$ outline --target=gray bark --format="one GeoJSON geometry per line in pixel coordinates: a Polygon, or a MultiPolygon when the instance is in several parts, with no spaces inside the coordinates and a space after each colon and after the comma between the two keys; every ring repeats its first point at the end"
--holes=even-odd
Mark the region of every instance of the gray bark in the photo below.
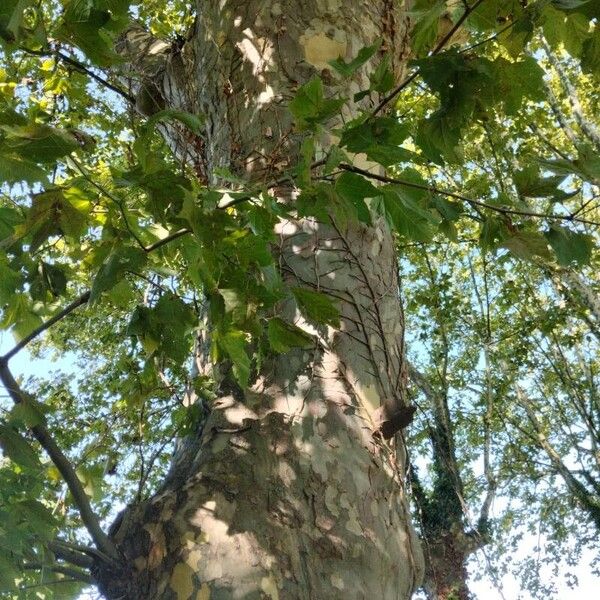
{"type": "MultiPolygon", "coordinates": [[[[398,289],[396,257],[392,234],[382,221],[368,227],[334,218],[327,225],[311,219],[283,221],[276,227],[279,243],[274,250],[284,280],[326,292],[336,298],[342,315],[340,328],[311,329],[291,304],[281,307],[285,316],[319,337],[314,349],[294,351],[266,362],[247,391],[225,386],[200,434],[183,444],[167,480],[154,497],[126,511],[111,533],[123,556],[122,571],[96,569],[96,579],[107,598],[179,600],[216,598],[347,599],[377,598],[398,600],[410,598],[422,578],[423,560],[410,519],[404,487],[404,451],[401,433],[389,441],[372,432],[405,408],[404,324],[398,289]]],[[[206,135],[194,140],[175,128],[164,131],[177,155],[192,160],[200,177],[211,183],[218,183],[218,168],[226,168],[251,180],[269,180],[296,161],[301,135],[295,130],[287,106],[296,89],[316,73],[329,80],[327,61],[338,57],[353,58],[361,48],[382,38],[399,77],[407,54],[407,19],[395,1],[345,3],[337,0],[263,2],[210,0],[198,2],[198,21],[190,40],[180,52],[157,45],[139,30],[131,30],[121,46],[132,62],[132,90],[139,93],[143,87],[161,91],[158,106],[175,106],[206,115],[206,135]],[[145,67],[144,57],[152,47],[158,49],[151,70],[145,67]]],[[[332,85],[332,91],[349,98],[366,83],[370,63],[352,81],[332,85]]],[[[283,198],[293,198],[294,190],[282,188],[276,192],[283,198]]],[[[324,138],[323,151],[332,142],[324,138]]]]}

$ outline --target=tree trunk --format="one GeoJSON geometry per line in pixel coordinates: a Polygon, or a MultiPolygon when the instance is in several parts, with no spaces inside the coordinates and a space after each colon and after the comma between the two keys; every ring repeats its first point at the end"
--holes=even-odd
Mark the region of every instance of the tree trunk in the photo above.
{"type": "MultiPolygon", "coordinates": [[[[404,451],[401,433],[388,440],[372,433],[405,407],[404,325],[398,290],[396,253],[391,233],[381,221],[370,227],[333,217],[327,225],[311,219],[283,221],[277,226],[278,246],[273,249],[285,281],[326,292],[337,299],[341,315],[341,327],[312,329],[320,341],[313,350],[296,350],[265,362],[248,390],[225,385],[200,433],[183,444],[166,481],[154,497],[127,510],[112,528],[112,536],[123,556],[122,571],[96,569],[95,577],[106,598],[179,600],[216,598],[347,599],[408,599],[420,583],[424,564],[410,520],[404,489],[404,451]]],[[[166,104],[206,115],[206,137],[192,141],[174,130],[166,132],[177,155],[191,157],[200,176],[213,183],[220,167],[252,179],[266,181],[297,161],[302,136],[295,131],[287,105],[297,88],[316,73],[329,80],[328,59],[355,57],[360,49],[381,39],[399,77],[405,63],[407,20],[392,0],[350,3],[333,0],[302,2],[204,0],[198,3],[198,19],[192,36],[182,50],[155,61],[151,77],[166,104]]],[[[370,63],[351,81],[332,85],[331,89],[347,99],[366,84],[370,63]]],[[[136,45],[140,31],[125,38],[128,52],[137,71],[151,44],[136,45]]],[[[285,316],[309,330],[291,305],[282,307],[285,316]]],[[[276,194],[292,199],[294,191],[282,188],[276,194]]]]}

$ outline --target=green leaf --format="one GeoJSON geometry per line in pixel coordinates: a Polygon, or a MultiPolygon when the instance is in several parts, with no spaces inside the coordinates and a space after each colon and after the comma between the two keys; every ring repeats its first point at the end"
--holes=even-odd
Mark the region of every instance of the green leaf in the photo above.
{"type": "Polygon", "coordinates": [[[552,0],[552,5],[561,10],[572,10],[580,7],[588,3],[592,0],[552,0]]]}
{"type": "Polygon", "coordinates": [[[423,209],[417,205],[418,210],[415,211],[414,200],[407,197],[400,188],[400,186],[387,186],[381,190],[383,194],[382,205],[382,212],[387,218],[393,230],[400,235],[412,240],[424,242],[430,242],[436,230],[432,226],[433,215],[427,213],[427,219],[423,215],[423,209]]]}
{"type": "Polygon", "coordinates": [[[35,252],[50,236],[64,234],[78,241],[79,237],[84,231],[86,223],[86,216],[79,212],[65,197],[62,189],[54,188],[32,196],[32,206],[28,213],[26,222],[22,227],[24,233],[31,236],[30,250],[35,252]]]}
{"type": "Polygon", "coordinates": [[[5,154],[0,149],[0,184],[5,183],[13,184],[22,181],[31,184],[39,182],[46,182],[48,177],[46,171],[31,161],[22,159],[22,158],[5,154]]]}
{"type": "MultiPolygon", "coordinates": [[[[370,90],[384,94],[392,90],[395,84],[395,79],[394,74],[390,66],[390,58],[389,54],[386,54],[380,63],[369,77],[370,83],[370,90]]],[[[369,93],[367,92],[360,92],[354,96],[354,101],[358,101],[363,97],[369,93]]]]}
{"type": "Polygon", "coordinates": [[[134,149],[138,158],[143,166],[147,166],[147,159],[150,146],[150,138],[159,123],[173,120],[178,121],[183,124],[196,136],[202,135],[204,131],[205,119],[203,115],[196,115],[182,110],[174,109],[164,109],[155,113],[149,118],[141,129],[140,135],[134,143],[134,149]]]}
{"type": "Polygon", "coordinates": [[[4,255],[0,253],[0,305],[3,305],[9,301],[15,292],[20,286],[22,282],[21,275],[17,272],[16,272],[9,266],[8,261],[4,255]]]}
{"type": "Polygon", "coordinates": [[[77,476],[80,481],[87,496],[96,501],[100,501],[103,496],[102,488],[103,486],[103,470],[100,465],[82,465],[77,468],[76,471],[77,476]]]}
{"type": "Polygon", "coordinates": [[[501,245],[509,249],[512,254],[519,258],[526,260],[530,260],[537,256],[546,259],[550,259],[550,254],[548,250],[548,243],[545,237],[541,234],[536,232],[521,231],[512,235],[503,241],[501,245]]]}
{"type": "Polygon", "coordinates": [[[183,362],[187,356],[189,343],[185,343],[186,338],[193,328],[197,323],[197,317],[193,309],[180,298],[173,294],[167,293],[162,295],[153,310],[155,321],[161,324],[161,350],[169,357],[178,362],[183,362]]]}
{"type": "Polygon", "coordinates": [[[145,306],[137,306],[132,315],[127,327],[126,335],[131,336],[136,336],[139,340],[147,356],[151,356],[156,352],[160,345],[160,332],[156,330],[156,326],[152,318],[152,310],[145,306]]]}
{"type": "Polygon", "coordinates": [[[415,56],[422,56],[432,48],[438,37],[439,22],[440,18],[447,10],[447,4],[446,0],[440,0],[436,1],[428,0],[417,0],[408,14],[412,16],[415,23],[411,33],[411,48],[415,56]]]}
{"type": "Polygon", "coordinates": [[[344,199],[352,204],[356,210],[357,218],[364,223],[371,224],[371,217],[369,209],[365,201],[366,198],[373,198],[381,194],[375,186],[374,186],[364,177],[358,174],[349,172],[344,172],[336,181],[335,186],[336,192],[344,199]]]}
{"type": "Polygon", "coordinates": [[[156,352],[180,365],[187,358],[191,343],[189,334],[197,323],[197,318],[193,309],[177,296],[169,293],[164,293],[153,308],[138,305],[133,313],[127,328],[127,336],[137,336],[147,355],[151,356],[156,352]]]}
{"type": "Polygon", "coordinates": [[[313,216],[323,223],[329,222],[330,214],[330,210],[335,200],[335,191],[332,185],[324,182],[318,182],[312,187],[303,189],[296,200],[296,204],[297,212],[299,217],[313,216]]]}
{"type": "Polygon", "coordinates": [[[42,323],[41,317],[33,312],[31,303],[26,295],[22,293],[15,293],[9,299],[2,311],[2,318],[0,322],[0,328],[8,329],[12,327],[14,335],[18,339],[22,339],[42,323]]]}
{"type": "Polygon", "coordinates": [[[596,184],[600,184],[600,155],[590,143],[582,143],[577,145],[578,157],[575,164],[586,177],[594,183],[596,184]]]}
{"type": "Polygon", "coordinates": [[[31,427],[45,424],[46,420],[44,413],[43,406],[31,398],[30,397],[26,403],[16,403],[10,411],[9,423],[18,426],[23,425],[27,427],[31,427]]]}
{"type": "Polygon", "coordinates": [[[22,576],[20,571],[8,555],[4,555],[4,550],[0,549],[0,587],[9,592],[13,591],[17,594],[17,582],[21,580],[22,576]]]}
{"type": "Polygon", "coordinates": [[[119,62],[120,58],[114,49],[114,40],[108,31],[112,29],[111,12],[105,6],[84,0],[69,0],[64,11],[62,24],[57,30],[55,34],[58,39],[78,47],[87,57],[92,62],[102,67],[106,67],[119,62]]]}
{"type": "Polygon", "coordinates": [[[77,138],[69,132],[45,125],[34,124],[9,126],[5,125],[0,127],[7,134],[4,141],[5,145],[10,152],[16,153],[25,159],[36,162],[51,163],[80,147],[77,138]]]}
{"type": "Polygon", "coordinates": [[[519,18],[522,14],[521,0],[486,0],[478,5],[469,18],[469,22],[477,29],[484,31],[497,29],[499,23],[510,22],[519,18]]]}
{"type": "Polygon", "coordinates": [[[344,128],[341,136],[340,145],[355,153],[366,153],[369,159],[373,160],[384,166],[389,166],[404,161],[413,159],[415,154],[399,146],[409,135],[410,130],[407,124],[400,124],[397,119],[389,117],[377,117],[356,125],[344,128]]]}
{"type": "Polygon", "coordinates": [[[497,218],[493,217],[489,217],[484,220],[481,229],[479,239],[479,244],[484,252],[495,248],[500,242],[508,237],[508,231],[504,222],[497,218]]]}
{"type": "Polygon", "coordinates": [[[452,119],[447,118],[446,113],[438,112],[420,123],[416,134],[415,141],[422,150],[426,157],[438,164],[443,165],[445,159],[452,163],[460,163],[462,159],[462,151],[460,145],[461,132],[459,127],[454,123],[452,119]]]}
{"type": "Polygon", "coordinates": [[[292,324],[286,322],[278,317],[274,317],[269,320],[268,325],[268,339],[271,347],[275,352],[282,353],[287,353],[292,347],[309,348],[314,347],[314,338],[298,327],[292,324]]]}
{"type": "Polygon", "coordinates": [[[128,272],[135,273],[140,271],[146,263],[147,257],[146,253],[140,248],[128,246],[119,246],[111,253],[106,261],[100,268],[95,278],[92,286],[89,300],[90,304],[96,302],[102,293],[110,289],[117,284],[123,275],[128,272]]]}
{"type": "Polygon", "coordinates": [[[22,517],[29,527],[35,531],[36,535],[43,539],[50,539],[56,524],[56,520],[51,511],[39,501],[35,499],[26,499],[18,503],[18,510],[22,517]]]}
{"type": "Polygon", "coordinates": [[[351,162],[349,158],[346,154],[340,147],[336,146],[332,146],[327,157],[327,161],[324,167],[324,173],[329,174],[337,168],[340,163],[345,162],[351,162]]]}
{"type": "Polygon", "coordinates": [[[544,232],[545,237],[556,254],[558,262],[562,266],[568,266],[574,264],[580,266],[589,264],[594,246],[593,240],[592,236],[572,231],[564,227],[556,225],[552,225],[548,231],[544,232]]]}
{"type": "Polygon", "coordinates": [[[522,55],[534,32],[537,18],[534,12],[535,8],[528,10],[527,9],[520,11],[522,13],[519,19],[514,19],[514,26],[497,36],[499,40],[513,58],[516,58],[522,55]]]}
{"type": "Polygon", "coordinates": [[[350,77],[378,51],[381,45],[381,40],[372,45],[362,48],[351,62],[347,63],[340,57],[328,63],[340,74],[345,77],[350,77]]]}
{"type": "Polygon", "coordinates": [[[563,175],[557,176],[541,177],[538,170],[535,165],[528,165],[527,167],[514,173],[514,181],[518,191],[521,196],[537,198],[549,197],[554,195],[558,192],[557,188],[564,179],[563,175]]]}
{"type": "Polygon", "coordinates": [[[433,206],[435,207],[445,220],[452,222],[458,220],[463,213],[463,208],[461,204],[457,202],[448,200],[440,196],[434,196],[433,201],[433,206]]]}
{"type": "Polygon", "coordinates": [[[2,0],[0,7],[0,41],[4,41],[8,46],[17,45],[30,40],[35,44],[43,45],[47,42],[44,30],[43,21],[39,12],[39,7],[36,8],[34,0],[2,0]]]}
{"type": "Polygon", "coordinates": [[[325,99],[322,80],[316,76],[300,87],[296,95],[289,105],[289,109],[296,120],[299,129],[306,129],[323,122],[337,114],[345,102],[345,99],[325,99]]]}
{"type": "Polygon", "coordinates": [[[311,290],[301,287],[295,287],[291,290],[297,302],[302,313],[309,319],[321,324],[326,324],[335,327],[339,327],[340,317],[339,311],[329,296],[323,293],[311,290]]]}
{"type": "MultiPolygon", "coordinates": [[[[67,279],[65,271],[59,266],[42,261],[38,265],[38,273],[39,277],[37,279],[41,282],[44,292],[47,291],[54,297],[56,297],[64,294],[66,290],[67,279]]],[[[39,298],[43,300],[45,298],[39,298]]]]}
{"type": "Polygon", "coordinates": [[[232,361],[234,374],[239,384],[242,388],[246,388],[249,381],[251,361],[246,351],[247,342],[245,333],[238,330],[230,330],[225,335],[218,338],[219,344],[232,361]]]}
{"type": "Polygon", "coordinates": [[[581,69],[585,72],[590,74],[600,79],[600,25],[596,24],[594,31],[590,37],[583,44],[581,58],[581,69]]]}
{"type": "Polygon", "coordinates": [[[24,437],[20,434],[18,430],[11,426],[0,424],[0,446],[6,455],[14,462],[24,467],[34,469],[42,467],[37,454],[31,447],[24,437]]]}
{"type": "Polygon", "coordinates": [[[491,106],[498,102],[503,103],[506,115],[517,115],[524,101],[543,101],[546,97],[544,81],[544,71],[534,57],[525,57],[517,62],[510,62],[499,56],[494,62],[494,84],[489,86],[489,90],[495,93],[490,99],[491,106]]]}
{"type": "Polygon", "coordinates": [[[15,226],[23,222],[23,219],[20,212],[13,208],[0,206],[0,241],[4,240],[13,234],[15,226]]]}
{"type": "Polygon", "coordinates": [[[564,9],[557,10],[554,6],[550,5],[544,8],[543,13],[543,28],[544,36],[551,47],[557,48],[561,43],[570,55],[574,57],[581,56],[583,43],[588,39],[589,33],[589,18],[582,14],[577,12],[564,12],[564,9]]]}

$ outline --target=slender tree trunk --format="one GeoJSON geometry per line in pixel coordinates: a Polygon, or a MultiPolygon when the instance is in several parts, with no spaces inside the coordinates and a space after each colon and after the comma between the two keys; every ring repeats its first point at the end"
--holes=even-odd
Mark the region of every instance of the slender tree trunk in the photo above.
{"type": "MultiPolygon", "coordinates": [[[[278,223],[276,252],[282,276],[291,283],[327,292],[336,298],[342,315],[340,329],[323,328],[316,332],[320,341],[313,350],[296,350],[263,364],[251,389],[243,390],[225,386],[200,434],[183,444],[169,476],[156,496],[126,511],[112,529],[112,536],[123,556],[122,571],[96,569],[95,577],[107,598],[179,600],[216,598],[347,599],[408,599],[420,583],[424,564],[408,512],[404,488],[404,451],[401,434],[388,441],[372,432],[405,406],[404,324],[398,291],[396,256],[392,236],[383,222],[369,227],[335,218],[327,225],[308,219],[278,223]]],[[[405,63],[407,22],[398,1],[342,2],[338,0],[288,1],[198,1],[198,20],[191,38],[180,52],[154,53],[152,64],[146,58],[157,42],[134,29],[124,43],[134,71],[150,76],[162,96],[160,103],[202,113],[207,117],[205,138],[189,139],[175,129],[166,132],[177,155],[191,157],[200,176],[213,183],[220,167],[256,180],[268,179],[297,161],[301,137],[294,129],[287,106],[296,89],[316,73],[329,80],[328,59],[355,57],[361,48],[381,39],[399,77],[405,63]]],[[[351,81],[331,88],[347,98],[367,85],[368,65],[351,81]]],[[[285,315],[306,328],[291,305],[282,307],[285,315]]],[[[294,191],[281,188],[278,195],[292,199],[294,191]]]]}
{"type": "Polygon", "coordinates": [[[429,600],[466,600],[470,598],[468,583],[467,561],[472,553],[484,544],[484,539],[479,531],[467,531],[464,519],[464,509],[462,493],[462,483],[457,466],[450,422],[446,420],[445,411],[441,412],[445,402],[421,374],[411,368],[411,377],[425,392],[434,404],[433,410],[436,420],[430,432],[433,448],[433,489],[427,493],[422,487],[415,470],[411,468],[412,474],[411,481],[414,500],[419,514],[420,530],[426,566],[424,575],[423,588],[429,600]]]}

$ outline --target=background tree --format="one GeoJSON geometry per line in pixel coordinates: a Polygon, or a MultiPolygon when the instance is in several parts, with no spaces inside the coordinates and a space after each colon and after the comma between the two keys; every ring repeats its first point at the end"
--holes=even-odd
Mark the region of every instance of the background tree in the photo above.
{"type": "MultiPolygon", "coordinates": [[[[495,443],[512,414],[523,410],[539,451],[545,451],[555,472],[563,474],[542,443],[545,414],[536,408],[542,390],[553,393],[558,411],[580,375],[571,374],[562,391],[540,370],[538,391],[526,365],[539,360],[532,348],[564,356],[564,330],[538,344],[532,322],[518,349],[503,344],[507,317],[538,318],[517,311],[509,294],[495,313],[490,281],[503,290],[506,276],[534,289],[547,281],[574,297],[573,314],[595,319],[593,287],[570,267],[589,264],[595,239],[594,188],[598,176],[594,146],[576,137],[594,135],[585,116],[598,99],[577,97],[565,83],[576,66],[557,57],[563,44],[585,71],[597,76],[598,10],[594,2],[386,2],[375,5],[331,3],[197,3],[84,0],[31,2],[11,0],[0,9],[3,54],[0,175],[7,181],[0,216],[2,326],[16,333],[18,344],[0,359],[0,376],[15,406],[6,408],[1,426],[3,511],[16,526],[2,535],[2,585],[21,597],[60,596],[94,581],[108,598],[204,598],[215,594],[278,597],[409,597],[420,582],[424,564],[406,504],[403,430],[413,417],[404,386],[409,372],[431,405],[434,470],[431,482],[412,476],[427,560],[426,588],[432,596],[465,598],[464,567],[471,550],[487,540],[489,500],[484,502],[479,526],[464,521],[465,502],[494,494],[509,452],[495,443]],[[77,356],[83,373],[78,382],[63,376],[23,384],[13,378],[8,361],[25,346],[77,356]],[[412,370],[404,357],[405,327],[398,292],[398,260],[413,291],[435,318],[430,344],[411,343],[412,370]],[[554,31],[547,53],[566,96],[551,97],[551,109],[574,148],[561,148],[541,106],[555,82],[545,82],[533,33],[554,31]],[[450,391],[464,386],[475,388],[471,429],[453,408],[450,391]],[[448,255],[468,266],[467,278],[450,293],[448,255]],[[483,455],[483,485],[463,467],[483,455]],[[449,307],[454,303],[472,332],[465,337],[449,307]],[[533,279],[524,263],[509,263],[505,251],[520,260],[534,259],[533,279]],[[474,254],[461,250],[464,237],[480,241],[474,254]],[[579,191],[565,190],[576,178],[586,180],[579,191]],[[456,340],[475,340],[483,355],[456,340]],[[108,529],[118,504],[128,504],[108,529]]],[[[580,484],[593,495],[593,474],[588,463],[580,484]]],[[[591,410],[582,391],[572,411],[591,410]]],[[[556,432],[566,449],[574,440],[556,432]]],[[[560,456],[556,440],[545,441],[560,456]]]]}
{"type": "MultiPolygon", "coordinates": [[[[559,242],[553,227],[545,234],[559,255],[557,266],[548,262],[544,245],[505,243],[505,248],[490,256],[486,240],[463,228],[452,243],[406,245],[403,282],[408,302],[407,324],[413,325],[413,360],[423,367],[411,371],[421,409],[412,438],[415,457],[422,457],[424,433],[430,438],[434,474],[423,487],[418,473],[413,473],[413,495],[426,540],[431,596],[446,580],[456,581],[467,594],[467,556],[488,543],[484,569],[494,578],[509,539],[521,539],[517,528],[526,527],[549,536],[548,555],[556,563],[576,564],[583,548],[591,542],[589,525],[596,521],[597,491],[595,465],[595,366],[598,351],[594,342],[596,293],[595,269],[584,270],[584,279],[577,271],[589,261],[595,228],[587,226],[587,238],[573,254],[559,242]],[[490,508],[496,491],[513,502],[490,520],[490,508]],[[544,386],[543,403],[534,404],[524,391],[539,397],[542,379],[552,384],[544,386]],[[587,374],[583,387],[574,388],[575,374],[582,366],[587,374]],[[547,416],[544,426],[539,419],[544,412],[547,416]],[[558,447],[546,438],[552,435],[558,447]],[[573,503],[584,511],[573,510],[573,503]]],[[[531,159],[552,170],[556,159],[566,166],[578,161],[573,152],[592,152],[597,134],[590,113],[597,101],[594,84],[565,51],[560,58],[542,37],[534,37],[530,45],[545,71],[546,102],[526,105],[515,120],[506,120],[499,125],[487,121],[465,148],[465,164],[436,169],[435,175],[459,191],[467,181],[476,189],[491,189],[493,195],[553,197],[556,182],[562,179],[561,194],[570,194],[580,204],[575,213],[596,216],[595,175],[568,168],[543,182],[528,175],[536,172],[531,159]],[[523,126],[536,135],[522,137],[523,126]],[[535,48],[545,48],[546,62],[535,48]],[[497,140],[513,139],[513,147],[497,140]],[[549,160],[538,158],[550,152],[549,160]]],[[[531,592],[546,596],[554,589],[546,574],[539,579],[539,568],[546,561],[526,561],[524,584],[531,592]]],[[[557,48],[580,52],[582,48],[567,37],[553,40],[557,48]]],[[[558,23],[577,21],[581,14],[560,17],[558,23]]],[[[414,100],[407,97],[405,110],[411,110],[414,100]]],[[[544,35],[555,34],[545,21],[544,35]]],[[[511,557],[506,559],[515,570],[519,568],[511,557]]]]}

